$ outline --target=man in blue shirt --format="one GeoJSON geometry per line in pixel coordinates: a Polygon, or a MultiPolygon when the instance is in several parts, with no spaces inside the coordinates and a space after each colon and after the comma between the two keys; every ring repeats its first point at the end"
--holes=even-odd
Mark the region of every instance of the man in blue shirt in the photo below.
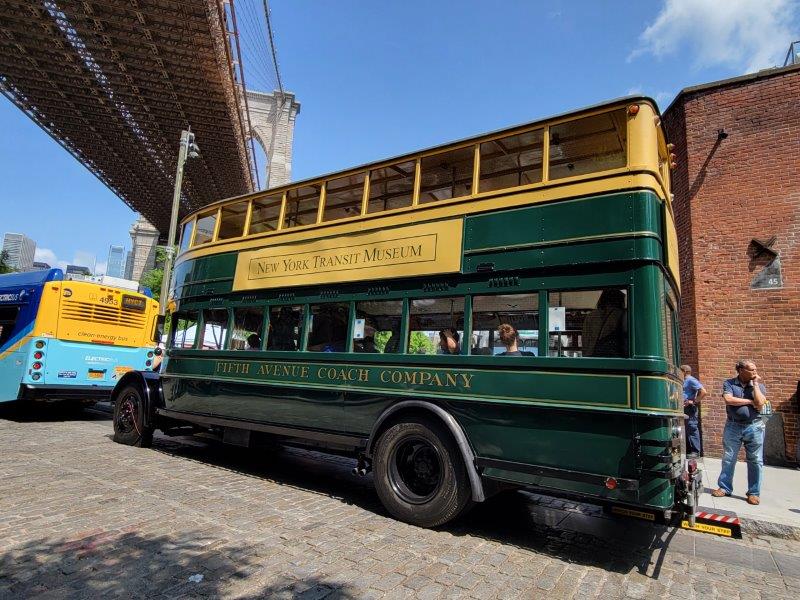
{"type": "Polygon", "coordinates": [[[703,398],[708,394],[698,379],[694,378],[691,374],[693,369],[688,365],[681,365],[680,368],[684,377],[683,387],[684,403],[684,412],[686,416],[685,425],[687,453],[688,457],[697,457],[701,452],[701,439],[699,425],[699,406],[703,398]]]}
{"type": "Polygon", "coordinates": [[[737,457],[741,444],[745,445],[748,474],[747,503],[754,505],[759,505],[763,462],[763,445],[765,425],[761,418],[760,411],[767,402],[765,387],[752,360],[740,360],[736,365],[737,377],[725,381],[723,385],[723,397],[726,403],[727,419],[723,435],[723,450],[722,469],[718,481],[718,488],[711,493],[714,497],[730,496],[732,492],[733,476],[737,457]]]}

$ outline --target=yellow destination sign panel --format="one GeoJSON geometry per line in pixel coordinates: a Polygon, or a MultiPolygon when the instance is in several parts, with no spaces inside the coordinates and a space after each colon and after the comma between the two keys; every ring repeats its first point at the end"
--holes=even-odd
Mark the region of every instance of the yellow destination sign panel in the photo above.
{"type": "Polygon", "coordinates": [[[242,253],[238,256],[233,291],[363,280],[413,276],[455,272],[460,270],[463,228],[462,219],[455,219],[320,240],[312,242],[268,247],[242,253]]]}

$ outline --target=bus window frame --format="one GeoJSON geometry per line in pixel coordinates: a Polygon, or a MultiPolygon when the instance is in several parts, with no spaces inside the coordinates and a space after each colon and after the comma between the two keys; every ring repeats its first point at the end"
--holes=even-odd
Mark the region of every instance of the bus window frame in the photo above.
{"type": "MultiPolygon", "coordinates": [[[[628,284],[606,284],[601,286],[581,286],[573,288],[557,287],[543,289],[547,309],[545,313],[547,318],[542,318],[540,311],[540,326],[543,321],[546,328],[547,350],[546,359],[565,359],[582,361],[586,359],[612,360],[629,360],[634,358],[634,337],[632,313],[632,286],[628,284]],[[550,293],[562,293],[588,291],[603,291],[607,289],[615,289],[625,292],[626,298],[627,354],[623,356],[587,356],[573,357],[549,356],[549,336],[551,332],[549,328],[550,293]]],[[[542,297],[540,295],[540,308],[542,297]]]]}

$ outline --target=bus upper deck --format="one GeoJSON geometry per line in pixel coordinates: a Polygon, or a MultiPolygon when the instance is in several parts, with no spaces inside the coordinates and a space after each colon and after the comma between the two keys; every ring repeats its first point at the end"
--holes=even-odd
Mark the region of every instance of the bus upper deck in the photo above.
{"type": "Polygon", "coordinates": [[[64,280],[60,268],[41,271],[0,275],[0,401],[25,399],[95,399],[108,396],[118,378],[129,370],[148,368],[153,358],[157,317],[157,303],[143,294],[89,282],[64,280]]]}
{"type": "MultiPolygon", "coordinates": [[[[179,261],[231,251],[340,236],[404,225],[617,191],[641,189],[653,190],[667,205],[668,269],[678,286],[677,241],[671,216],[669,171],[674,158],[664,137],[655,103],[647,98],[633,97],[557,117],[527,124],[309,180],[211,204],[182,221],[179,261]]],[[[284,268],[297,286],[302,284],[288,262],[284,268]]]]}

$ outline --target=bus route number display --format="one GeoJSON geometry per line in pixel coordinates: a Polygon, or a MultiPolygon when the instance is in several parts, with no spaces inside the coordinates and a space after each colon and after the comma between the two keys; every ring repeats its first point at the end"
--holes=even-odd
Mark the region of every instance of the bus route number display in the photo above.
{"type": "Polygon", "coordinates": [[[144,312],[146,308],[146,302],[145,298],[128,295],[122,295],[122,308],[125,309],[136,310],[134,311],[144,312]]]}

